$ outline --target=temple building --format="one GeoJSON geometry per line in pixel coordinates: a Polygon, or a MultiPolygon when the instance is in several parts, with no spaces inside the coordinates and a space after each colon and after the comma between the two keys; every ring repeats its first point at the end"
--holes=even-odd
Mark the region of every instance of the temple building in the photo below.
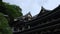
{"type": "MultiPolygon", "coordinates": [[[[16,29],[18,27],[20,31],[17,32],[14,32],[14,34],[57,34],[57,33],[60,33],[60,5],[53,10],[47,10],[45,8],[41,7],[41,10],[40,13],[38,15],[36,15],[36,17],[30,21],[27,20],[27,21],[20,21],[20,20],[13,23],[17,23],[15,24],[16,29]]],[[[29,13],[28,13],[29,14],[29,13]]],[[[24,18],[25,18],[25,17],[24,18]]],[[[30,17],[29,17],[30,18],[30,17]]],[[[32,18],[33,18],[33,17],[32,18]]],[[[25,20],[25,19],[24,19],[25,20]]],[[[30,19],[29,20],[30,20],[30,19]]],[[[18,29],[17,30],[18,30],[18,29]]]]}
{"type": "Polygon", "coordinates": [[[30,12],[25,15],[19,18],[21,21],[21,19],[26,22],[27,21],[28,21],[32,20],[32,16],[30,12]]]}

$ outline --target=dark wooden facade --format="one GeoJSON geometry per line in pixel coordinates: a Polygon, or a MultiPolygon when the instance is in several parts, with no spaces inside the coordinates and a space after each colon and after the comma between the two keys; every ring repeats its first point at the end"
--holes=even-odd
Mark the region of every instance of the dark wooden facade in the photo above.
{"type": "MultiPolygon", "coordinates": [[[[58,7],[51,11],[38,14],[38,16],[36,17],[37,18],[30,21],[24,22],[18,21],[16,22],[16,26],[14,27],[19,28],[20,31],[16,32],[13,33],[16,34],[55,34],[60,33],[60,4],[58,7]]],[[[43,9],[40,11],[44,11],[42,10],[46,11],[48,10],[43,9]]]]}

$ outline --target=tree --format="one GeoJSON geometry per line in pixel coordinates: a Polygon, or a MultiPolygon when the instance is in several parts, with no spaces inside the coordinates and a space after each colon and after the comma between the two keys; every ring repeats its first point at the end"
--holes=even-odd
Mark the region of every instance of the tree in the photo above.
{"type": "Polygon", "coordinates": [[[21,10],[22,11],[20,7],[15,5],[9,5],[9,4],[4,2],[4,6],[6,7],[6,11],[5,9],[4,13],[14,18],[16,18],[22,16],[21,10]]]}
{"type": "Polygon", "coordinates": [[[12,31],[10,27],[9,28],[8,20],[5,18],[3,13],[0,13],[0,34],[12,34],[12,31]]]}
{"type": "Polygon", "coordinates": [[[22,16],[22,14],[21,11],[23,10],[21,8],[19,8],[19,6],[16,6],[16,5],[10,5],[11,4],[5,3],[5,2],[0,2],[0,34],[12,34],[12,31],[11,28],[9,27],[9,23],[10,21],[9,20],[13,21],[15,18],[22,16]],[[4,15],[8,15],[8,18],[6,18],[4,15]],[[9,18],[9,19],[8,19],[9,18]]]}

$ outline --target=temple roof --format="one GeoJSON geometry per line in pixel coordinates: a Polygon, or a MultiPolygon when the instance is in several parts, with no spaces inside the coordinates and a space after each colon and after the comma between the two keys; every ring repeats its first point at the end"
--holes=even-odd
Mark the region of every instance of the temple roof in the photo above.
{"type": "Polygon", "coordinates": [[[45,9],[42,5],[40,13],[37,15],[39,16],[49,12],[50,11],[52,10],[49,10],[45,9]]]}

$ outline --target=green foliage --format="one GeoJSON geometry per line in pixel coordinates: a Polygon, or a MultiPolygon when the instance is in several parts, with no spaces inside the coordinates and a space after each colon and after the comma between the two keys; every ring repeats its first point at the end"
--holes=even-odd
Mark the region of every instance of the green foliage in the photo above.
{"type": "Polygon", "coordinates": [[[2,32],[0,32],[0,34],[2,34],[2,32]]]}
{"type": "MultiPolygon", "coordinates": [[[[12,32],[11,28],[10,28],[8,23],[10,22],[7,20],[8,19],[4,17],[5,14],[9,16],[9,18],[13,18],[13,19],[18,17],[22,16],[21,10],[22,12],[21,8],[18,7],[20,6],[12,5],[9,4],[4,2],[0,2],[0,34],[12,34],[12,32]]],[[[9,20],[10,20],[11,19],[9,19],[9,20]]]]}
{"type": "Polygon", "coordinates": [[[13,5],[7,4],[9,3],[4,3],[5,6],[7,10],[5,11],[6,13],[7,14],[14,18],[16,18],[22,16],[21,10],[22,12],[21,8],[18,7],[20,6],[13,5]]]}
{"type": "Polygon", "coordinates": [[[8,24],[8,20],[5,18],[3,13],[0,13],[0,34],[12,34],[12,31],[8,24]]]}
{"type": "Polygon", "coordinates": [[[0,28],[3,27],[4,27],[8,26],[8,22],[6,18],[4,17],[2,13],[0,13],[0,26],[1,24],[0,28]]]}

